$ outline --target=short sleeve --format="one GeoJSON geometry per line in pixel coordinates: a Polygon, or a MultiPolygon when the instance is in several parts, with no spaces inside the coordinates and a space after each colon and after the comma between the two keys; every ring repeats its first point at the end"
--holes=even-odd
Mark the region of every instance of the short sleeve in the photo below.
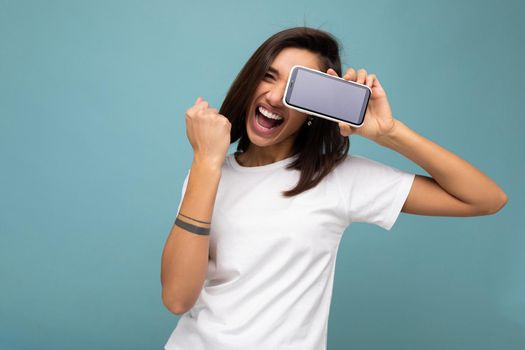
{"type": "Polygon", "coordinates": [[[348,223],[357,222],[363,222],[377,225],[389,231],[395,223],[408,196],[415,177],[414,173],[407,172],[358,155],[348,155],[338,171],[339,182],[342,188],[343,200],[346,205],[348,223]]]}
{"type": "Polygon", "coordinates": [[[186,190],[189,177],[190,173],[190,170],[188,170],[187,174],[183,183],[180,200],[177,211],[177,215],[179,213],[186,190]]]}

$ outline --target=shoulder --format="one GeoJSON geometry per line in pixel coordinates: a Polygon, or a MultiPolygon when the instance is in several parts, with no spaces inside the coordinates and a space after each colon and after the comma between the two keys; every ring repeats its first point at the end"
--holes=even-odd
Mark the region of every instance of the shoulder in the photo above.
{"type": "Polygon", "coordinates": [[[407,175],[408,173],[398,168],[360,155],[347,155],[347,156],[334,171],[339,181],[347,182],[350,180],[359,182],[362,185],[367,183],[372,184],[378,183],[380,181],[386,182],[393,181],[407,175]]]}
{"type": "Polygon", "coordinates": [[[382,168],[387,167],[387,165],[361,155],[352,155],[348,154],[344,160],[340,163],[336,169],[340,171],[356,171],[354,172],[362,171],[382,169],[382,168]]]}

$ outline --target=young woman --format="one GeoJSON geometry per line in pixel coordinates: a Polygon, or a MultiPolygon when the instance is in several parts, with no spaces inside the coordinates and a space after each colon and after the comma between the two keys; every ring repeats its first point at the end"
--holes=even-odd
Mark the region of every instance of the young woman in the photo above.
{"type": "Polygon", "coordinates": [[[308,115],[285,107],[282,99],[290,68],[298,64],[339,76],[341,72],[338,41],[328,33],[307,26],[280,31],[264,42],[250,58],[233,83],[219,111],[200,98],[186,112],[186,133],[194,151],[193,162],[184,182],[178,215],[163,250],[161,278],[163,303],[173,314],[182,315],[164,349],[220,350],[239,349],[285,349],[318,350],[326,348],[328,318],[338,246],[343,232],[353,222],[368,222],[390,230],[400,212],[422,215],[447,216],[471,216],[494,214],[508,201],[505,193],[490,178],[461,158],[418,134],[393,116],[386,94],[375,74],[367,74],[365,69],[348,69],[342,78],[370,86],[372,92],[363,127],[357,128],[308,115]],[[432,177],[406,172],[357,155],[348,155],[350,134],[362,136],[402,154],[426,170],[432,177]],[[226,155],[229,145],[238,140],[237,153],[226,155]]]}

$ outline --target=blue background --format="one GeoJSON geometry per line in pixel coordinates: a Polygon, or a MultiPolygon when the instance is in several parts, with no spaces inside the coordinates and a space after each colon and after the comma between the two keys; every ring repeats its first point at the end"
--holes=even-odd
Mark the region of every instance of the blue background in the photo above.
{"type": "MultiPolygon", "coordinates": [[[[369,224],[354,224],[346,231],[339,248],[329,326],[328,349],[524,349],[525,339],[525,270],[523,212],[525,207],[524,116],[524,6],[518,1],[321,1],[285,2],[276,0],[223,2],[173,1],[1,1],[0,6],[0,349],[162,349],[178,319],[161,305],[160,258],[179,203],[182,184],[193,155],[185,131],[185,111],[200,94],[217,109],[236,75],[254,50],[269,36],[285,28],[304,24],[331,32],[343,43],[343,68],[364,68],[377,75],[386,91],[395,116],[417,132],[469,161],[497,182],[510,197],[507,206],[495,215],[465,218],[419,216],[403,214],[390,232],[369,224]]],[[[427,173],[400,154],[354,135],[350,151],[410,172],[427,173]]]]}

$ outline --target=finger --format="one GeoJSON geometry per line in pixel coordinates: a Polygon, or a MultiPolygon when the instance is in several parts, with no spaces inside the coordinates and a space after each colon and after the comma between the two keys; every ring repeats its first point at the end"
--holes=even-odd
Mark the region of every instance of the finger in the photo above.
{"type": "Polygon", "coordinates": [[[208,102],[202,99],[202,100],[198,102],[195,106],[196,110],[202,110],[208,108],[209,105],[208,102]]]}
{"type": "Polygon", "coordinates": [[[379,79],[376,77],[374,82],[375,84],[378,88],[383,89],[382,85],[380,83],[379,79]]]}
{"type": "Polygon", "coordinates": [[[366,70],[364,69],[359,69],[357,73],[357,78],[356,82],[360,84],[364,84],[367,74],[366,70]]]}
{"type": "Polygon", "coordinates": [[[347,136],[351,135],[353,132],[353,131],[349,125],[344,123],[339,123],[339,124],[341,135],[346,137],[347,136]]]}
{"type": "Polygon", "coordinates": [[[330,67],[327,71],[327,75],[328,74],[335,76],[338,76],[337,72],[333,69],[331,68],[330,67]]]}
{"type": "Polygon", "coordinates": [[[194,105],[190,107],[186,110],[186,116],[191,115],[201,109],[200,105],[199,104],[203,101],[202,97],[199,96],[194,103],[194,105]]]}
{"type": "Polygon", "coordinates": [[[355,81],[357,77],[356,71],[352,68],[348,68],[344,76],[344,79],[348,80],[355,81]]]}
{"type": "Polygon", "coordinates": [[[365,83],[369,88],[373,88],[372,87],[376,78],[376,76],[375,74],[371,74],[366,77],[366,81],[365,83]]]}

